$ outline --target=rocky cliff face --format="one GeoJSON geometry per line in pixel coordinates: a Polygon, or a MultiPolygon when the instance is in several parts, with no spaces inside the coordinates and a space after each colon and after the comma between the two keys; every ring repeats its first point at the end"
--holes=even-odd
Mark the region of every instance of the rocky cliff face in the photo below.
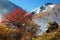
{"type": "Polygon", "coordinates": [[[48,3],[44,5],[39,7],[40,8],[37,8],[32,11],[31,12],[31,13],[34,12],[34,22],[42,27],[39,28],[43,31],[46,31],[46,26],[47,22],[51,20],[54,21],[56,21],[59,25],[60,23],[60,5],[56,4],[48,3]]]}

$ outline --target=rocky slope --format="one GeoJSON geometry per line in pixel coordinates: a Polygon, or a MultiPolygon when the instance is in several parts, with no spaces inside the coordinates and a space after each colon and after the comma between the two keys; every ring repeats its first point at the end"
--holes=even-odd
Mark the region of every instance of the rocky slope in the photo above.
{"type": "Polygon", "coordinates": [[[48,4],[46,4],[35,9],[30,12],[33,13],[34,13],[34,18],[33,19],[35,23],[41,26],[40,28],[43,32],[46,31],[46,26],[47,22],[53,20],[51,21],[56,21],[59,25],[60,23],[60,5],[58,4],[46,3],[48,4]]]}

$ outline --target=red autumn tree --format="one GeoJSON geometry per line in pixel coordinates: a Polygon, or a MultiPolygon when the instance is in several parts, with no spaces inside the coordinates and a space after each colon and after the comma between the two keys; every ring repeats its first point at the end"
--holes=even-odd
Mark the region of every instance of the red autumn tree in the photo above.
{"type": "Polygon", "coordinates": [[[27,19],[29,16],[28,16],[26,11],[24,9],[24,12],[23,12],[19,9],[18,8],[16,9],[11,13],[4,15],[4,20],[1,22],[3,22],[7,23],[5,22],[13,24],[15,26],[21,27],[23,23],[25,23],[27,19]]]}

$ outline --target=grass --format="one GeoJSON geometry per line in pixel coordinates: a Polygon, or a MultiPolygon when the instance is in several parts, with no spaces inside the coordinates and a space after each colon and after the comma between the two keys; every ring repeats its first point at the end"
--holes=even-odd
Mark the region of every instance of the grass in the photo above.
{"type": "Polygon", "coordinates": [[[35,40],[35,39],[40,40],[60,40],[60,25],[59,28],[50,32],[51,33],[45,33],[47,32],[44,33],[40,36],[34,39],[35,40]]]}
{"type": "MultiPolygon", "coordinates": [[[[58,29],[54,30],[49,33],[44,32],[41,36],[33,37],[32,40],[60,40],[60,25],[58,29]]],[[[4,25],[0,23],[0,40],[5,40],[6,36],[8,39],[6,40],[10,39],[8,40],[15,40],[13,36],[12,38],[12,34],[14,37],[14,34],[12,33],[17,32],[19,31],[16,29],[9,29],[8,26],[4,25]],[[10,37],[10,38],[9,39],[9,37],[10,37]]],[[[24,38],[23,40],[25,40],[24,38]]]]}

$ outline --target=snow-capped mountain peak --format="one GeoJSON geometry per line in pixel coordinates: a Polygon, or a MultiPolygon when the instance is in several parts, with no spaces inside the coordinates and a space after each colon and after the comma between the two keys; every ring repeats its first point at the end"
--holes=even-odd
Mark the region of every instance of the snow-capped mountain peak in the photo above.
{"type": "Polygon", "coordinates": [[[46,4],[39,7],[31,11],[31,13],[34,12],[36,14],[47,11],[48,9],[48,11],[55,7],[57,5],[50,3],[46,3],[46,4]]]}

